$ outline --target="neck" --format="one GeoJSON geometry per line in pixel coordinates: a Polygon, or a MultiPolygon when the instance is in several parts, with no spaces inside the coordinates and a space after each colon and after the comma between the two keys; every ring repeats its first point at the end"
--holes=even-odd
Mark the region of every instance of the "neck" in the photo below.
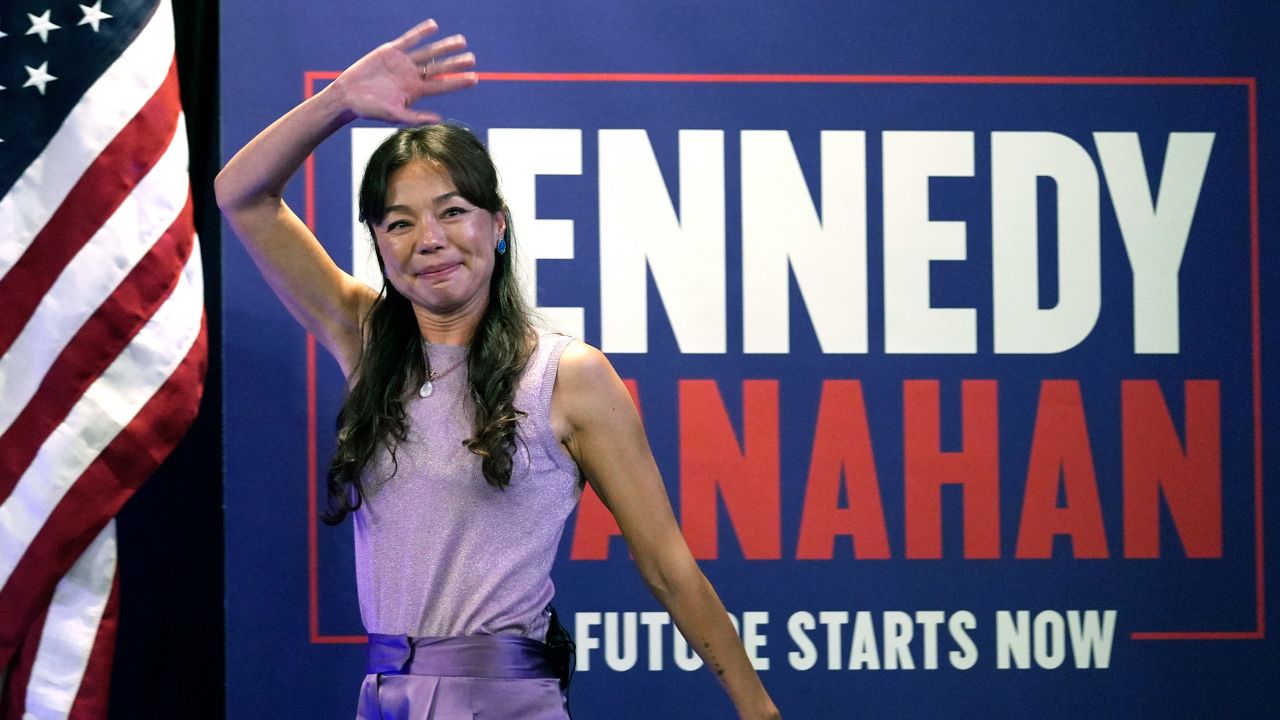
{"type": "Polygon", "coordinates": [[[429,343],[445,345],[469,345],[488,305],[485,297],[477,306],[460,308],[455,312],[442,314],[433,312],[416,305],[413,308],[422,338],[429,343]]]}

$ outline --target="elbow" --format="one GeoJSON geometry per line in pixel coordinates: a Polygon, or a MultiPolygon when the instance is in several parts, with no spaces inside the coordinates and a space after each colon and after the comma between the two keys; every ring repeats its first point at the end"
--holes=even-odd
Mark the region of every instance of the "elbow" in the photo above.
{"type": "Polygon", "coordinates": [[[225,166],[214,179],[214,192],[215,200],[219,208],[224,214],[228,214],[242,207],[246,204],[244,193],[238,190],[236,186],[236,180],[234,172],[229,173],[225,166]]]}
{"type": "Polygon", "coordinates": [[[646,585],[654,596],[663,602],[679,594],[684,590],[694,586],[703,576],[692,556],[686,552],[677,557],[661,558],[638,564],[639,571],[646,585]]]}
{"type": "Polygon", "coordinates": [[[219,172],[214,181],[214,198],[219,209],[232,223],[233,227],[243,223],[258,212],[266,211],[272,207],[272,203],[279,204],[282,200],[279,194],[257,190],[247,185],[230,165],[219,172]]]}
{"type": "Polygon", "coordinates": [[[655,565],[640,565],[638,569],[643,580],[646,586],[654,597],[661,599],[669,596],[670,588],[670,584],[669,580],[663,571],[655,565]]]}
{"type": "Polygon", "coordinates": [[[219,172],[214,181],[214,192],[215,200],[220,210],[225,213],[229,212],[234,206],[232,187],[232,181],[228,176],[226,168],[219,172]]]}

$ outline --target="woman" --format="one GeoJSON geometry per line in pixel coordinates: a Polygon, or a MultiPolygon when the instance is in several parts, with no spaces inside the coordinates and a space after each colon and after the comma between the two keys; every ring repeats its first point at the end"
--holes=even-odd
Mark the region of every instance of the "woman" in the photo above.
{"type": "Polygon", "coordinates": [[[339,418],[338,450],[330,466],[329,522],[354,514],[360,610],[370,637],[370,665],[361,693],[358,717],[465,717],[558,718],[567,717],[547,647],[550,566],[563,525],[585,478],[613,513],[646,583],[722,684],[742,718],[777,718],[779,714],[752,668],[717,596],[692,559],[678,528],[633,403],[604,354],[578,340],[534,333],[513,277],[515,239],[489,156],[469,132],[448,124],[402,130],[376,151],[365,173],[358,202],[386,278],[380,294],[340,270],[281,197],[286,181],[320,142],[357,116],[407,125],[438,122],[439,116],[409,109],[420,98],[468,87],[477,81],[461,35],[423,44],[438,28],[429,20],[360,59],[329,86],[265,129],[230,161],[215,182],[219,205],[271,286],[295,318],[333,354],[348,379],[349,393],[339,418]]]}

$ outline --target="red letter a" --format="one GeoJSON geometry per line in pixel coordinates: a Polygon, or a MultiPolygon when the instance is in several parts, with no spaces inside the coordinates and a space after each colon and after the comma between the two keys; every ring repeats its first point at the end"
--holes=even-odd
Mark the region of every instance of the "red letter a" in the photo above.
{"type": "Polygon", "coordinates": [[[832,559],[835,535],[850,535],[854,542],[854,556],[858,559],[887,559],[890,555],[881,499],[861,385],[858,380],[827,380],[823,383],[797,548],[797,559],[832,559]],[[842,482],[848,486],[848,507],[838,507],[838,500],[842,482]]]}
{"type": "Polygon", "coordinates": [[[1107,558],[1108,553],[1094,466],[1079,385],[1075,380],[1050,380],[1042,383],[1032,444],[1015,557],[1020,558],[1051,558],[1054,535],[1071,536],[1074,558],[1107,558]],[[1057,507],[1059,479],[1065,494],[1064,507],[1057,507]]]}

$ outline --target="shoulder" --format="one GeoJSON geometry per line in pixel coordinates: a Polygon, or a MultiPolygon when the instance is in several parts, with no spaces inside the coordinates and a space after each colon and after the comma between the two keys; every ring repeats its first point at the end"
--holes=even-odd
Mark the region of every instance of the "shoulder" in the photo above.
{"type": "Polygon", "coordinates": [[[553,405],[562,419],[571,426],[578,426],[614,412],[633,409],[629,393],[605,354],[596,348],[580,340],[574,339],[564,349],[561,355],[553,395],[553,405]]]}
{"type": "Polygon", "coordinates": [[[621,380],[606,356],[594,347],[575,338],[562,350],[556,382],[557,393],[562,387],[567,393],[596,392],[615,383],[621,384],[621,380]]]}
{"type": "Polygon", "coordinates": [[[582,384],[591,385],[617,376],[613,366],[603,352],[581,340],[575,338],[570,340],[561,353],[558,376],[567,385],[577,386],[582,384]]]}

